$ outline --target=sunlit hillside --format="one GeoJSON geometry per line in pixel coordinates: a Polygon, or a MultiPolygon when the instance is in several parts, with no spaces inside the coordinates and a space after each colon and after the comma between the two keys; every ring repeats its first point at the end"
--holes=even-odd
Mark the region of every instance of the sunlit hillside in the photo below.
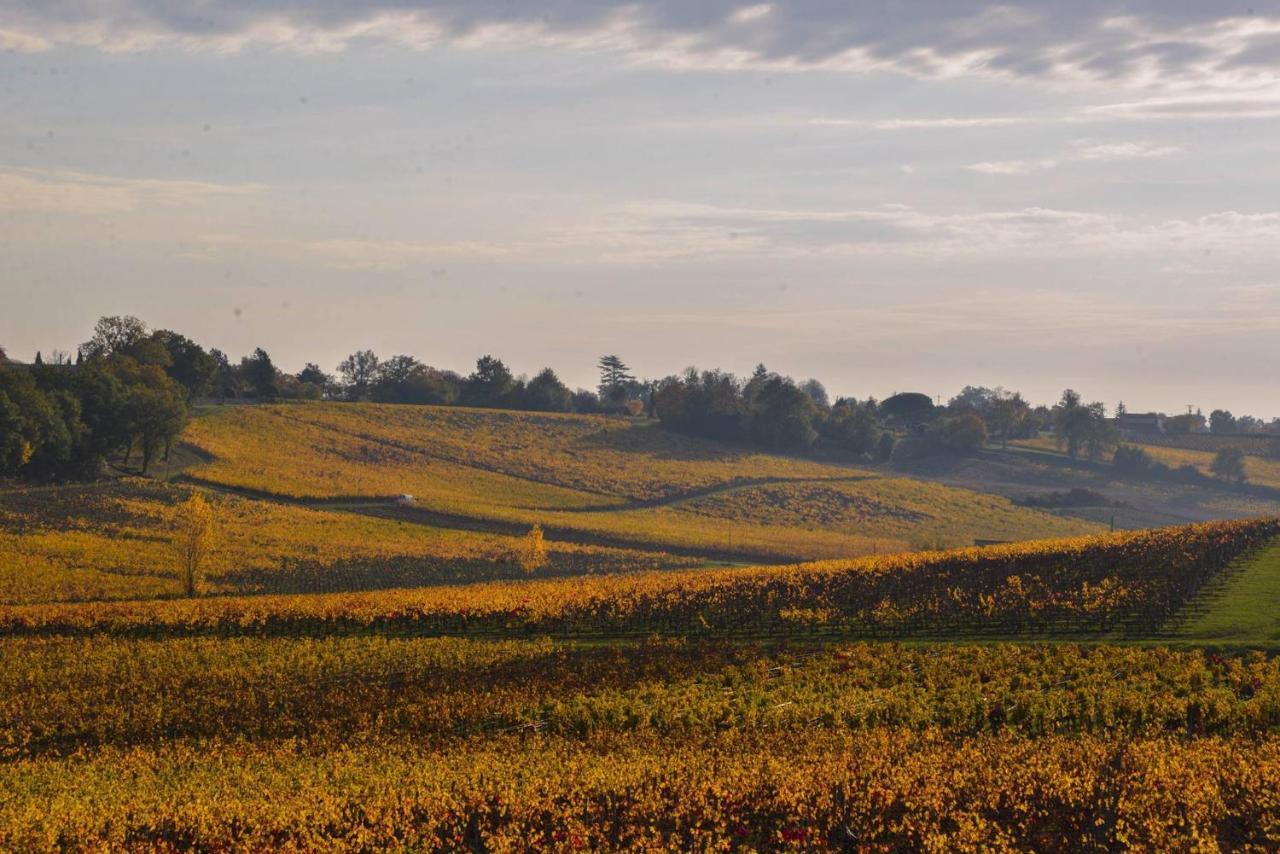
{"type": "MultiPolygon", "coordinates": [[[[398,515],[407,519],[432,519],[433,512],[507,526],[541,524],[564,535],[600,537],[610,542],[705,551],[761,559],[818,558],[969,544],[976,540],[1016,540],[1098,532],[1099,524],[1017,506],[1006,499],[855,468],[768,454],[676,435],[653,424],[614,418],[431,407],[315,404],[217,408],[194,419],[183,438],[208,459],[187,472],[191,481],[292,499],[341,503],[345,499],[388,501],[403,492],[415,496],[416,508],[398,515]]],[[[374,510],[376,502],[352,503],[356,509],[374,510]]]]}
{"type": "MultiPolygon", "coordinates": [[[[258,501],[227,494],[212,494],[215,523],[206,586],[212,592],[350,590],[526,576],[517,559],[522,539],[510,535],[443,528],[277,502],[258,501]]],[[[180,594],[173,522],[174,505],[188,496],[189,489],[133,478],[58,487],[15,487],[0,489],[0,603],[147,598],[180,594]]],[[[549,541],[547,566],[538,570],[539,575],[584,574],[687,566],[697,561],[650,550],[643,552],[549,541]]]]}

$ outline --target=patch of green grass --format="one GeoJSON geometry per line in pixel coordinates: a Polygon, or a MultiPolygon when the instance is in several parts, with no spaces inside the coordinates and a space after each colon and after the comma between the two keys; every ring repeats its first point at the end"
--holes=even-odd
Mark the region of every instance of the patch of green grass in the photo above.
{"type": "Polygon", "coordinates": [[[1176,631],[1175,638],[1183,640],[1266,644],[1280,640],[1280,539],[1244,560],[1242,566],[1229,573],[1219,591],[1207,591],[1205,596],[1188,607],[1207,606],[1207,610],[1190,618],[1176,631]]]}

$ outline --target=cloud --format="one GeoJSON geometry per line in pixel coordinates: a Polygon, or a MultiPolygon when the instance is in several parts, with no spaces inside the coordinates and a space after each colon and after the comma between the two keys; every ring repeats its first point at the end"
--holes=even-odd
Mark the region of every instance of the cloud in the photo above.
{"type": "Polygon", "coordinates": [[[886,205],[876,208],[840,210],[806,210],[731,208],[676,202],[654,202],[628,205],[617,229],[658,246],[678,242],[692,255],[757,255],[770,258],[823,255],[982,258],[1011,260],[1054,257],[1115,255],[1144,256],[1198,255],[1206,248],[1230,250],[1238,255],[1269,259],[1280,234],[1280,213],[1215,212],[1192,218],[1169,219],[1038,207],[973,213],[927,211],[903,205],[886,205]]]}
{"type": "Polygon", "coordinates": [[[1177,146],[1144,141],[1128,141],[1105,143],[1095,143],[1088,140],[1077,140],[1075,148],[1056,158],[1046,158],[1034,161],[1020,160],[990,161],[977,162],[966,166],[967,170],[990,175],[1025,175],[1035,170],[1056,168],[1064,163],[1077,162],[1103,162],[1162,158],[1178,153],[1184,150],[1177,146]]]}
{"type": "Polygon", "coordinates": [[[0,171],[0,213],[76,214],[91,215],[123,213],[156,206],[172,207],[205,203],[214,198],[258,193],[266,188],[257,184],[225,184],[183,180],[122,178],[67,170],[25,170],[0,171]]]}
{"type": "Polygon", "coordinates": [[[987,161],[970,164],[967,169],[984,174],[999,175],[1022,175],[1031,171],[1033,165],[1021,160],[1013,160],[1009,161],[987,161]]]}
{"type": "Polygon", "coordinates": [[[303,4],[282,0],[242,0],[234,3],[193,5],[185,0],[105,0],[53,3],[0,0],[0,44],[15,50],[38,50],[64,43],[127,52],[171,46],[195,50],[234,51],[257,45],[313,52],[341,50],[358,42],[390,42],[420,49],[445,42],[468,47],[531,45],[622,55],[633,61],[665,67],[728,70],[894,72],[920,77],[953,77],[973,74],[1062,83],[1089,82],[1178,89],[1242,90],[1278,86],[1280,16],[1195,0],[1027,0],[978,4],[939,0],[892,4],[868,0],[841,3],[813,0],[753,4],[730,0],[564,0],[555,4],[512,3],[508,0],[375,0],[358,4],[332,0],[303,4]]]}
{"type": "Polygon", "coordinates": [[[1113,161],[1120,160],[1163,158],[1181,152],[1181,148],[1177,146],[1144,141],[1137,141],[1094,144],[1087,141],[1080,141],[1074,156],[1080,160],[1113,161]]]}
{"type": "Polygon", "coordinates": [[[1244,97],[1228,95],[1201,95],[1196,96],[1151,98],[1135,101],[1092,106],[1082,112],[1083,118],[1108,119],[1153,120],[1257,119],[1280,118],[1280,94],[1261,97],[1244,97]]]}

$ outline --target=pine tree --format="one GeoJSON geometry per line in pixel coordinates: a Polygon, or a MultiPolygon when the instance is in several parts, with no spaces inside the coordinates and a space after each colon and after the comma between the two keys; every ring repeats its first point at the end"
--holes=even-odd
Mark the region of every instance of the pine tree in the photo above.
{"type": "Polygon", "coordinates": [[[631,374],[628,366],[616,355],[605,355],[600,358],[598,365],[601,377],[599,388],[599,394],[602,401],[616,404],[631,385],[635,383],[635,377],[631,374]]]}

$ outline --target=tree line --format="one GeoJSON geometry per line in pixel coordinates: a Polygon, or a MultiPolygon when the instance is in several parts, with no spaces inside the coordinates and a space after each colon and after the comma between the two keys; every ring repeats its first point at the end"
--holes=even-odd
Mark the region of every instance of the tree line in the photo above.
{"type": "MultiPolygon", "coordinates": [[[[1120,444],[1116,425],[1101,402],[1087,403],[1069,388],[1054,406],[1032,406],[1019,392],[969,385],[944,404],[920,392],[899,392],[881,401],[842,396],[832,401],[818,379],[799,381],[759,366],[745,379],[723,370],[689,370],[658,380],[639,380],[618,355],[603,355],[596,364],[600,378],[596,389],[571,389],[548,367],[531,377],[515,375],[499,357],[483,355],[468,375],[430,366],[407,354],[381,358],[368,348],[349,354],[331,374],[312,362],[295,374],[280,370],[262,347],[235,362],[218,349],[208,349],[171,330],[151,330],[137,317],[103,317],[73,359],[59,353],[48,363],[38,352],[32,365],[7,364],[0,349],[0,474],[50,479],[96,476],[109,458],[147,471],[157,457],[165,460],[196,399],[333,400],[482,407],[551,412],[608,413],[653,416],[668,430],[780,452],[817,453],[905,463],[941,454],[959,454],[1051,430],[1068,457],[1099,460],[1120,444]]],[[[1280,426],[1216,409],[1208,420],[1213,432],[1256,432],[1280,426]]],[[[1158,472],[1159,466],[1124,451],[1113,462],[1131,473],[1158,472]]],[[[1222,478],[1242,479],[1233,460],[1220,462],[1222,478]]],[[[1182,429],[1176,419],[1165,420],[1172,430],[1182,429]]],[[[1186,415],[1190,430],[1197,416],[1186,415]]]]}

